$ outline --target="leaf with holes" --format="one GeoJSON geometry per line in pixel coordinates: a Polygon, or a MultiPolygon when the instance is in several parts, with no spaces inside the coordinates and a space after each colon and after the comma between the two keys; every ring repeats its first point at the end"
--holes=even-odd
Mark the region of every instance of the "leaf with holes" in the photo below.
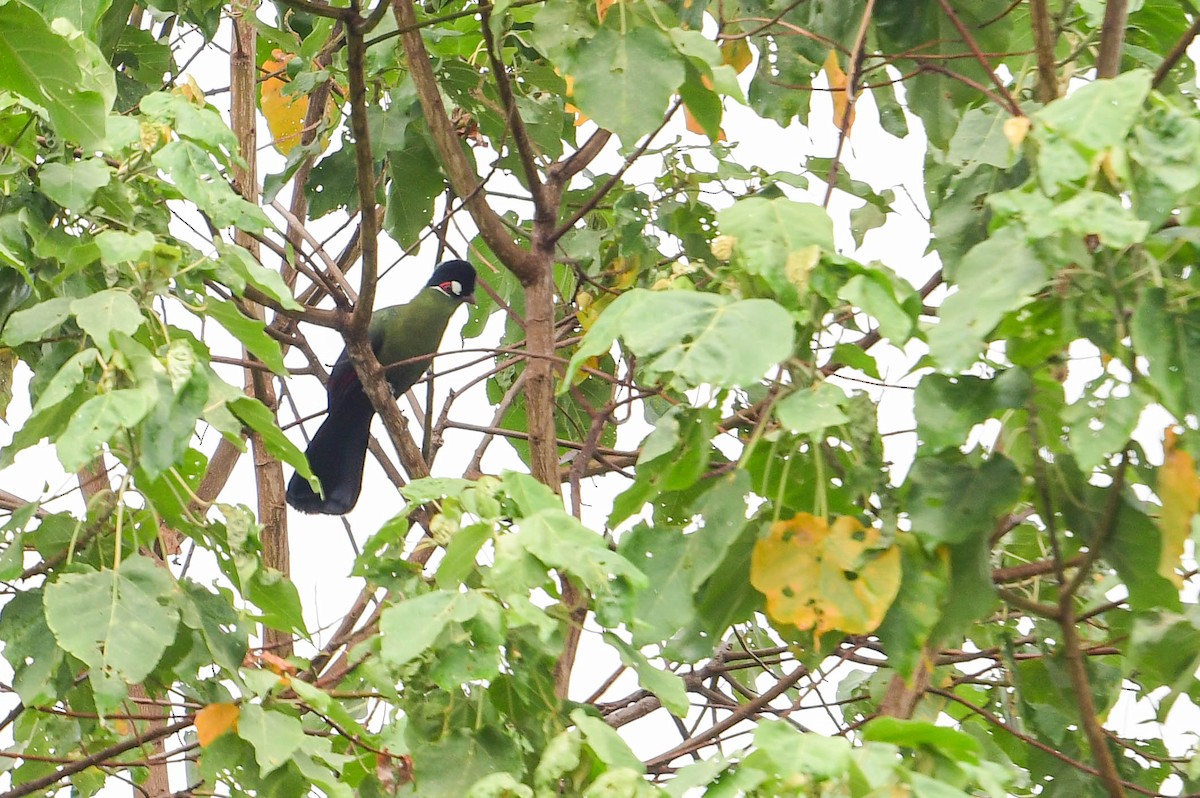
{"type": "Polygon", "coordinates": [[[814,632],[816,636],[835,630],[853,634],[867,634],[878,628],[899,589],[902,571],[900,550],[894,545],[878,552],[881,535],[879,530],[865,527],[854,517],[839,516],[831,526],[822,518],[800,512],[790,519],[772,523],[767,536],[757,542],[752,553],[750,574],[751,584],[766,596],[767,613],[772,619],[814,632]]]}

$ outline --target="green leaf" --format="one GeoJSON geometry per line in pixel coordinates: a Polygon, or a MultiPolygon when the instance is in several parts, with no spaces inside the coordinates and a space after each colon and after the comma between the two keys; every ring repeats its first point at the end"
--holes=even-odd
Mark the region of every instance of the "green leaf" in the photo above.
{"type": "MultiPolygon", "coordinates": [[[[197,372],[183,383],[176,391],[161,390],[159,399],[144,420],[141,429],[142,446],[139,464],[145,475],[152,479],[156,479],[182,458],[195,431],[197,421],[204,409],[208,396],[208,381],[203,372],[197,372]]],[[[164,388],[169,387],[169,381],[163,380],[164,388]]]]}
{"type": "Polygon", "coordinates": [[[935,453],[948,448],[963,446],[971,429],[989,418],[994,406],[993,381],[970,375],[952,376],[931,374],[922,378],[915,391],[915,412],[918,436],[923,446],[929,447],[928,452],[935,453]]]}
{"type": "Polygon", "coordinates": [[[64,54],[73,50],[66,38],[54,32],[37,12],[23,4],[15,2],[0,6],[0,65],[0,89],[11,91],[28,99],[45,109],[53,125],[64,138],[79,143],[87,151],[98,149],[103,145],[106,117],[111,105],[80,69],[74,57],[64,58],[64,54]]]}
{"type": "Polygon", "coordinates": [[[874,204],[868,202],[850,212],[851,231],[855,242],[858,247],[862,247],[864,242],[866,233],[873,229],[878,229],[886,223],[887,214],[874,204]]]}
{"type": "Polygon", "coordinates": [[[445,555],[438,567],[436,579],[438,587],[449,590],[464,582],[475,566],[476,556],[485,543],[490,540],[494,532],[493,525],[485,523],[479,523],[470,525],[458,530],[447,545],[445,555]]]}
{"type": "Polygon", "coordinates": [[[639,138],[657,128],[662,123],[667,104],[685,78],[684,62],[669,39],[659,30],[649,27],[636,27],[623,33],[606,26],[593,37],[578,44],[572,58],[571,76],[574,80],[572,103],[600,126],[617,134],[626,146],[632,147],[639,138]]]}
{"type": "Polygon", "coordinates": [[[90,209],[95,192],[110,183],[112,171],[105,162],[99,159],[86,159],[79,161],[73,161],[67,164],[54,163],[46,164],[39,174],[39,187],[44,194],[58,204],[77,214],[82,214],[90,209]]]}
{"type": "Polygon", "coordinates": [[[0,612],[0,637],[4,642],[4,656],[14,670],[13,687],[25,706],[39,705],[58,699],[58,689],[55,683],[55,677],[66,655],[59,646],[46,621],[42,589],[36,588],[15,593],[0,612]]]}
{"type": "Polygon", "coordinates": [[[407,136],[405,149],[389,153],[389,178],[384,229],[403,248],[411,247],[418,241],[423,230],[431,223],[436,199],[445,189],[445,179],[424,135],[414,134],[407,136]]]}
{"type": "Polygon", "coordinates": [[[976,360],[989,334],[1007,313],[1022,306],[1044,286],[1049,276],[1049,270],[1026,244],[1019,231],[1010,227],[1002,229],[997,234],[972,248],[963,258],[956,273],[957,291],[945,300],[939,310],[939,322],[928,334],[930,352],[946,372],[963,371],[976,360]]]}
{"type": "Polygon", "coordinates": [[[467,621],[478,612],[480,597],[475,594],[462,594],[456,591],[437,591],[404,600],[385,608],[380,618],[381,654],[383,660],[393,667],[401,666],[420,656],[429,648],[450,623],[467,621]]]}
{"type": "Polygon", "coordinates": [[[554,493],[551,489],[528,474],[512,471],[506,471],[502,477],[502,483],[505,493],[517,503],[518,507],[523,515],[531,515],[542,510],[562,510],[563,506],[561,497],[554,493]]]}
{"type": "Polygon", "coordinates": [[[712,142],[718,140],[721,132],[720,126],[723,110],[721,96],[703,83],[704,74],[691,63],[686,63],[686,77],[679,89],[680,96],[687,110],[712,142]]]}
{"type": "Polygon", "coordinates": [[[44,19],[49,20],[63,18],[69,21],[72,25],[92,38],[95,38],[99,21],[111,4],[111,0],[29,0],[26,4],[40,11],[44,19]]]}
{"type": "MultiPolygon", "coordinates": [[[[1173,693],[1178,694],[1188,689],[1194,681],[1194,676],[1200,664],[1200,630],[1195,605],[1190,605],[1186,614],[1163,612],[1149,614],[1133,627],[1130,665],[1141,674],[1154,679],[1156,684],[1171,686],[1173,693]]],[[[1162,711],[1170,711],[1173,702],[1169,699],[1160,703],[1162,711]]]]}
{"type": "Polygon", "coordinates": [[[91,337],[101,351],[107,354],[112,352],[112,333],[117,332],[131,335],[137,331],[143,320],[140,307],[128,292],[120,289],[108,289],[70,302],[70,309],[81,329],[91,337]]]}
{"type": "Polygon", "coordinates": [[[208,647],[210,655],[215,663],[230,673],[236,673],[241,665],[248,647],[246,624],[232,605],[232,594],[225,589],[215,593],[190,581],[185,580],[180,583],[187,600],[184,604],[181,619],[187,626],[198,631],[208,647]]]}
{"type": "Polygon", "coordinates": [[[259,764],[260,775],[265,775],[288,763],[304,742],[304,727],[298,719],[281,711],[268,710],[257,704],[247,703],[241,706],[237,724],[237,736],[249,743],[254,750],[255,758],[259,764]]]}
{"type": "Polygon", "coordinates": [[[586,358],[607,352],[616,338],[621,337],[630,351],[650,361],[644,365],[653,373],[672,373],[688,386],[709,383],[722,387],[748,385],[759,380],[769,368],[791,355],[795,338],[792,319],[783,307],[767,299],[735,300],[728,296],[673,290],[656,292],[637,288],[624,293],[606,309],[586,335],[569,364],[559,392],[564,392],[586,358]]]}
{"type": "Polygon", "coordinates": [[[182,137],[196,143],[208,151],[218,155],[228,162],[232,162],[232,156],[239,151],[236,136],[224,121],[216,108],[210,105],[196,105],[189,97],[177,92],[155,92],[140,99],[139,108],[150,119],[168,124],[182,137]]]}
{"type": "Polygon", "coordinates": [[[306,633],[301,602],[295,585],[279,571],[269,568],[261,567],[255,570],[245,587],[247,598],[262,611],[261,620],[263,624],[273,629],[302,634],[306,633]]]}
{"type": "Polygon", "coordinates": [[[799,202],[783,197],[773,199],[750,197],[738,201],[732,206],[718,212],[717,217],[721,234],[734,237],[734,252],[749,273],[763,276],[778,298],[789,307],[795,306],[806,290],[809,273],[819,260],[820,253],[835,253],[832,222],[827,212],[819,205],[799,202]]]}
{"type": "Polygon", "coordinates": [[[900,589],[876,633],[884,644],[897,673],[906,679],[910,678],[917,665],[925,654],[925,647],[941,615],[940,608],[948,594],[949,580],[949,560],[939,553],[931,557],[924,554],[915,535],[903,534],[896,537],[902,556],[902,580],[900,589]]]}
{"type": "Polygon", "coordinates": [[[1068,425],[1071,450],[1080,469],[1090,471],[1100,465],[1109,457],[1122,450],[1131,437],[1143,410],[1150,402],[1144,391],[1135,386],[1127,396],[1101,398],[1085,397],[1064,411],[1064,420],[1068,425]]]}
{"type": "Polygon", "coordinates": [[[279,344],[265,332],[266,326],[263,321],[246,316],[234,304],[208,296],[204,306],[204,313],[215,320],[245,346],[247,350],[256,357],[273,372],[281,376],[286,375],[287,371],[279,344]]]}
{"type": "Polygon", "coordinates": [[[227,266],[237,277],[239,281],[252,286],[278,302],[285,308],[299,311],[303,307],[297,302],[279,272],[265,267],[254,258],[245,248],[219,241],[217,247],[218,254],[222,265],[227,266]]]}
{"type": "Polygon", "coordinates": [[[1115,249],[1122,249],[1144,241],[1149,231],[1149,223],[1136,217],[1131,209],[1127,208],[1117,196],[1093,191],[1082,191],[1066,201],[1056,205],[1050,213],[1049,220],[1060,231],[1080,236],[1094,236],[1104,246],[1115,249]]]}
{"type": "Polygon", "coordinates": [[[512,774],[505,772],[490,774],[475,782],[466,793],[465,798],[535,798],[533,789],[520,783],[512,774]]]}
{"type": "Polygon", "coordinates": [[[228,410],[242,423],[261,436],[264,444],[271,454],[292,466],[305,479],[313,479],[313,474],[305,456],[280,430],[270,410],[258,400],[247,396],[238,396],[227,403],[228,410]]]}
{"type": "Polygon", "coordinates": [[[657,696],[665,708],[674,715],[681,718],[686,717],[690,707],[684,682],[678,675],[662,667],[651,663],[640,651],[611,633],[606,632],[603,637],[607,643],[618,650],[622,663],[634,670],[637,675],[639,686],[657,696]]]}
{"type": "Polygon", "coordinates": [[[100,258],[104,264],[114,266],[129,262],[136,263],[148,257],[153,251],[157,242],[153,234],[144,230],[130,233],[114,230],[105,230],[96,235],[94,241],[99,250],[100,258]]]}
{"type": "MultiPolygon", "coordinates": [[[[1157,572],[1163,540],[1158,525],[1135,502],[1126,500],[1120,508],[1116,524],[1104,549],[1105,558],[1113,565],[1128,591],[1130,607],[1135,611],[1140,612],[1156,608],[1178,610],[1180,606],[1180,592],[1171,581],[1157,572]]],[[[1095,495],[1095,510],[1102,508],[1107,500],[1107,496],[1095,495]]]]}
{"type": "Polygon", "coordinates": [[[653,429],[642,442],[639,450],[637,464],[640,465],[654,460],[677,449],[680,439],[680,416],[683,411],[680,406],[673,406],[656,421],[653,429]]]}
{"type": "Polygon", "coordinates": [[[971,794],[963,791],[944,781],[927,776],[918,772],[913,771],[906,774],[906,778],[911,786],[913,795],[917,798],[971,798],[971,794]]]}
{"type": "Polygon", "coordinates": [[[647,585],[647,579],[636,567],[623,557],[609,549],[603,537],[591,531],[571,515],[561,509],[547,509],[538,511],[519,520],[518,540],[524,549],[552,568],[560,568],[580,578],[586,587],[596,593],[607,593],[611,590],[610,580],[621,580],[635,587],[647,585]]]}
{"type": "Polygon", "coordinates": [[[123,560],[119,569],[64,574],[45,587],[44,603],[47,623],[62,648],[88,665],[93,686],[97,693],[115,702],[125,696],[125,685],[140,683],[149,676],[174,638],[179,619],[177,587],[169,572],[147,557],[136,555],[123,560]]]}
{"type": "Polygon", "coordinates": [[[775,775],[782,777],[796,773],[805,774],[817,779],[827,779],[839,777],[847,772],[851,763],[851,744],[843,737],[827,737],[813,732],[801,733],[780,720],[760,721],[753,734],[755,747],[769,758],[774,765],[775,775]]]}
{"type": "Polygon", "coordinates": [[[1094,81],[1047,106],[1034,115],[1035,136],[1041,126],[1090,150],[1095,151],[1121,143],[1142,113],[1143,106],[1151,88],[1152,77],[1149,71],[1137,68],[1112,79],[1094,81]]]}
{"type": "Polygon", "coordinates": [[[956,452],[946,452],[942,457],[917,457],[906,480],[908,505],[913,531],[924,540],[939,543],[957,544],[973,538],[986,538],[993,528],[998,517],[1015,503],[1020,495],[1021,477],[1012,463],[1001,455],[995,454],[981,463],[973,464],[964,456],[956,452]]]}
{"type": "Polygon", "coordinates": [[[974,764],[979,761],[982,747],[975,738],[961,731],[921,720],[909,720],[892,717],[879,717],[868,723],[864,729],[863,738],[873,741],[890,743],[910,748],[927,747],[950,759],[974,764]]]}
{"type": "Polygon", "coordinates": [[[868,314],[878,322],[881,335],[897,346],[903,346],[912,336],[915,326],[915,321],[901,305],[885,279],[880,280],[867,275],[860,274],[853,277],[839,290],[839,296],[868,314]]]}
{"type": "MultiPolygon", "coordinates": [[[[466,795],[473,785],[486,776],[498,773],[521,773],[524,750],[519,748],[514,740],[504,732],[501,721],[490,724],[486,723],[477,728],[465,724],[452,726],[436,739],[424,734],[417,735],[410,724],[407,740],[410,745],[414,768],[414,782],[421,785],[419,795],[433,797],[466,795]]],[[[381,796],[386,793],[374,793],[381,796]]]]}
{"type": "Polygon", "coordinates": [[[473,487],[476,483],[470,480],[458,478],[434,477],[428,477],[418,480],[414,480],[401,488],[401,494],[413,504],[424,504],[431,501],[449,497],[458,498],[467,489],[473,487]]]}
{"type": "Polygon", "coordinates": [[[140,388],[113,390],[94,397],[85,402],[75,413],[57,439],[58,457],[66,470],[75,471],[83,467],[93,459],[102,444],[112,441],[119,430],[135,427],[149,413],[157,398],[156,392],[140,388]]]}
{"type": "Polygon", "coordinates": [[[828,382],[822,382],[810,388],[801,388],[789,394],[776,404],[775,413],[781,424],[796,434],[818,434],[825,429],[847,423],[850,419],[842,409],[846,403],[847,398],[844,392],[828,382]]]}
{"type": "Polygon", "coordinates": [[[585,743],[601,761],[613,768],[628,768],[642,774],[646,768],[616,731],[602,720],[591,715],[582,709],[575,709],[570,714],[570,719],[582,733],[585,743]]]}
{"type": "Polygon", "coordinates": [[[648,587],[635,595],[635,622],[632,629],[634,643],[640,646],[670,638],[677,630],[691,626],[695,620],[694,593],[705,578],[697,578],[696,570],[701,564],[689,550],[689,538],[677,529],[656,527],[640,524],[621,536],[618,552],[646,575],[648,587]]]}
{"type": "Polygon", "coordinates": [[[71,299],[66,297],[54,297],[31,307],[12,313],[3,328],[3,340],[6,345],[15,347],[20,344],[37,340],[58,327],[70,316],[71,299]]]}
{"type": "Polygon", "coordinates": [[[1004,124],[1011,116],[1008,111],[995,106],[987,108],[976,108],[968,110],[964,115],[950,142],[947,159],[951,162],[965,167],[980,163],[994,166],[1004,169],[1012,165],[1016,157],[1016,153],[1004,133],[1004,124]]]}
{"type": "Polygon", "coordinates": [[[1178,420],[1190,413],[1196,413],[1200,407],[1200,312],[1189,307],[1185,313],[1168,306],[1166,293],[1162,288],[1146,286],[1132,319],[1132,335],[1135,351],[1147,360],[1148,380],[1158,393],[1159,400],[1178,420]]]}
{"type": "Polygon", "coordinates": [[[880,124],[885,131],[894,137],[903,139],[910,133],[904,109],[899,102],[896,96],[897,86],[889,81],[886,85],[877,86],[872,89],[872,95],[875,100],[878,111],[880,124]]]}
{"type": "Polygon", "coordinates": [[[177,140],[169,143],[152,156],[153,163],[169,175],[184,195],[208,215],[213,225],[221,228],[231,226],[253,233],[262,233],[272,225],[262,209],[238,196],[204,150],[190,141],[177,140]]]}

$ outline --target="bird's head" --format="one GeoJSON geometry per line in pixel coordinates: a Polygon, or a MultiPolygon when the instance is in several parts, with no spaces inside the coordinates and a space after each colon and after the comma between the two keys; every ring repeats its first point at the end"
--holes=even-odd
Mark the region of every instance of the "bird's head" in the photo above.
{"type": "Polygon", "coordinates": [[[474,305],[475,301],[474,292],[476,276],[475,270],[468,262],[461,260],[451,260],[442,263],[436,267],[426,287],[435,288],[447,296],[474,305]]]}

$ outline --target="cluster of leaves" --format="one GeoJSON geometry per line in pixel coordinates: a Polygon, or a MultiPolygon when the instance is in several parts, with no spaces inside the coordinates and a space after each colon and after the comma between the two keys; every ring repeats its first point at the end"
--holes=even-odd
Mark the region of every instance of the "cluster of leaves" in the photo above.
{"type": "MultiPolygon", "coordinates": [[[[238,2],[238,25],[256,35],[262,111],[287,162],[264,182],[268,199],[293,191],[291,227],[365,213],[406,249],[468,211],[482,233],[466,243],[488,289],[462,335],[501,335],[494,361],[476,365],[496,420],[476,434],[509,437],[521,470],[470,479],[418,478],[401,489],[409,505],[366,539],[352,571],[368,588],[329,646],[287,657],[249,652],[253,624],[302,641],[311,634],[274,542],[278,521],[216,499],[228,469],[196,433],[212,427],[224,448],[261,440],[264,454],[309,474],[258,385],[231,386],[213,365],[232,343],[255,370],[287,376],[280,340],[313,354],[291,317],[339,325],[315,305],[345,283],[349,263],[288,232],[234,188],[250,153],[201,88],[181,74],[180,27],[209,52],[224,9],[216,2],[29,3],[0,7],[0,416],[24,364],[31,410],[0,453],[0,468],[45,440],[67,471],[112,476],[76,510],[16,502],[1,532],[0,578],[14,584],[0,626],[19,709],[12,714],[11,795],[53,792],[64,779],[89,796],[122,768],[141,781],[155,770],[141,748],[194,725],[201,756],[182,743],[190,780],[241,795],[714,795],[778,795],[1157,794],[1169,777],[1194,792],[1200,768],[1159,739],[1101,726],[1125,688],[1136,700],[1160,694],[1159,717],[1200,697],[1195,675],[1200,616],[1180,598],[1199,497],[1200,313],[1196,304],[1200,131],[1191,61],[1179,57],[1197,10],[1169,0],[1130,4],[1119,71],[1103,75],[1115,33],[1102,3],[1086,2],[586,2],[432,3],[407,26],[408,0],[364,10],[281,0],[274,15],[238,2]],[[938,274],[919,290],[896,263],[862,263],[834,242],[839,220],[798,190],[825,185],[863,202],[849,220],[855,243],[896,214],[896,195],[853,179],[839,157],[867,91],[886,135],[905,137],[918,119],[928,144],[923,172],[938,274]],[[763,120],[810,125],[814,85],[833,95],[839,149],[789,174],[761,166],[750,142],[727,142],[726,105],[741,104],[763,120]],[[916,454],[906,471],[887,463],[875,391],[908,351],[916,454]],[[637,681],[627,697],[566,698],[583,624],[637,681]],[[477,205],[500,201],[487,184],[461,191],[461,144],[477,144],[533,207],[497,218],[503,240],[477,205]],[[647,751],[616,730],[652,712],[674,715],[681,743],[647,751]],[[213,556],[212,589],[169,560],[175,535],[213,556]],[[604,529],[587,528],[580,507],[611,491],[604,529]],[[560,363],[554,396],[525,389],[548,361],[560,363]],[[632,163],[653,156],[662,167],[648,185],[622,179],[632,163]],[[168,726],[129,710],[145,697],[171,707],[168,726]],[[283,259],[269,269],[246,243],[257,238],[283,259]],[[559,481],[538,471],[539,445],[562,467],[559,481]],[[837,735],[803,731],[810,710],[837,735]],[[554,285],[550,306],[537,306],[540,276],[554,285]],[[663,134],[680,108],[689,134],[663,134]],[[749,730],[744,748],[707,749],[749,730]],[[512,251],[543,257],[536,276],[512,251]],[[537,352],[539,323],[557,350],[537,352]],[[536,425],[551,409],[556,442],[536,425]],[[626,452],[638,423],[653,429],[626,452]]],[[[449,397],[435,430],[454,425],[449,397]]]]}

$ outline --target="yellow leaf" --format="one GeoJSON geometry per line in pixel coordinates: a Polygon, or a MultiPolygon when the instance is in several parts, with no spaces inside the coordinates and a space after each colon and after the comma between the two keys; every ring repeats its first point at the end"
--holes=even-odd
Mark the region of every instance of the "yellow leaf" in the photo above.
{"type": "Polygon", "coordinates": [[[204,92],[192,76],[188,75],[185,80],[176,87],[175,92],[182,96],[194,105],[201,108],[206,107],[207,101],[204,92]]]}
{"type": "Polygon", "coordinates": [[[736,237],[728,235],[718,235],[713,240],[711,244],[710,249],[714,257],[721,261],[729,261],[733,256],[736,246],[736,237]]]}
{"type": "Polygon", "coordinates": [[[1004,123],[1002,129],[1004,135],[1014,150],[1021,146],[1031,126],[1031,120],[1025,116],[1016,116],[1008,118],[1004,123]]]}
{"type": "Polygon", "coordinates": [[[856,518],[839,516],[830,527],[825,520],[806,513],[799,513],[791,519],[772,523],[768,536],[758,541],[752,551],[750,577],[752,585],[766,596],[767,615],[774,620],[812,631],[816,637],[833,630],[854,634],[869,634],[879,626],[899,589],[901,577],[901,559],[899,547],[893,546],[881,552],[871,551],[879,544],[880,530],[864,527],[856,518]]]}
{"type": "Polygon", "coordinates": [[[151,152],[155,150],[161,145],[170,141],[171,129],[165,125],[141,121],[139,125],[139,144],[145,152],[151,152]]]}
{"type": "Polygon", "coordinates": [[[732,66],[739,75],[753,62],[753,52],[744,38],[724,41],[720,47],[722,63],[732,66]]]}
{"type": "Polygon", "coordinates": [[[261,82],[261,109],[272,135],[275,148],[286,157],[300,143],[308,107],[308,96],[303,94],[282,94],[288,84],[286,66],[292,56],[277,49],[272,52],[273,58],[263,62],[261,69],[268,76],[261,82]]]}
{"type": "Polygon", "coordinates": [[[824,62],[824,70],[830,87],[834,110],[833,121],[835,126],[849,134],[855,118],[855,112],[849,101],[849,96],[847,91],[848,77],[839,65],[836,51],[830,50],[824,62]]]}
{"type": "Polygon", "coordinates": [[[0,347],[0,421],[6,421],[6,411],[12,396],[13,373],[18,359],[14,351],[6,347],[0,347]]]}
{"type": "Polygon", "coordinates": [[[619,290],[629,288],[636,282],[641,267],[641,258],[635,256],[630,258],[620,257],[614,259],[610,267],[615,276],[613,287],[619,290]]]}
{"type": "Polygon", "coordinates": [[[240,713],[239,707],[231,703],[215,703],[204,707],[197,712],[194,721],[196,729],[198,742],[201,747],[206,747],[223,734],[236,729],[237,723],[240,713]]]}
{"type": "Polygon", "coordinates": [[[789,281],[802,293],[806,292],[810,273],[820,260],[821,250],[819,245],[813,244],[802,248],[789,252],[785,265],[785,274],[789,281]]]}
{"type": "Polygon", "coordinates": [[[1188,452],[1177,448],[1177,435],[1171,428],[1165,432],[1163,466],[1159,469],[1157,492],[1162,503],[1159,523],[1162,540],[1158,573],[1178,586],[1182,586],[1182,578],[1177,571],[1184,548],[1190,534],[1193,517],[1200,508],[1200,484],[1194,459],[1188,452]]]}

